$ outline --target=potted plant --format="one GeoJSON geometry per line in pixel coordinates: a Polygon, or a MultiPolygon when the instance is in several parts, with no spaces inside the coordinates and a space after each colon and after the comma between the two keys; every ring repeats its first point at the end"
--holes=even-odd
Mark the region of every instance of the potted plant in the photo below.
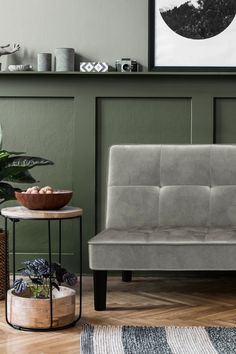
{"type": "Polygon", "coordinates": [[[75,274],[69,272],[58,263],[52,263],[50,268],[48,261],[45,259],[34,259],[36,260],[23,262],[24,266],[20,271],[22,276],[28,277],[28,281],[21,277],[15,281],[12,290],[8,292],[8,317],[12,325],[29,328],[48,328],[50,325],[50,275],[51,277],[53,304],[53,327],[65,326],[73,322],[75,315],[75,297],[76,291],[67,286],[74,286],[77,282],[77,278],[75,274]],[[65,283],[67,287],[60,284],[65,283]],[[24,308],[24,311],[19,310],[24,308]]]}
{"type": "MultiPolygon", "coordinates": [[[[15,191],[20,189],[13,186],[9,183],[35,183],[36,181],[31,174],[29,170],[37,166],[53,165],[53,161],[39,157],[30,156],[26,155],[22,152],[12,152],[2,149],[2,130],[0,125],[0,204],[6,201],[15,199],[15,191]]],[[[5,284],[4,278],[6,277],[4,264],[8,260],[5,260],[6,236],[0,227],[0,299],[3,299],[5,296],[5,288],[3,284],[5,284]]]]}

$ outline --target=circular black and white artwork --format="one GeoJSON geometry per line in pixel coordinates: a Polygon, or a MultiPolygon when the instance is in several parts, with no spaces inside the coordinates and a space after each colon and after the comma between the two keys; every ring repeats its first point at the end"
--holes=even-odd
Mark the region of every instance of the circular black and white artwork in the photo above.
{"type": "Polygon", "coordinates": [[[236,13],[236,0],[159,0],[159,10],[163,19],[170,29],[180,36],[190,39],[197,40],[203,40],[217,36],[225,30],[232,22],[236,13]]]}

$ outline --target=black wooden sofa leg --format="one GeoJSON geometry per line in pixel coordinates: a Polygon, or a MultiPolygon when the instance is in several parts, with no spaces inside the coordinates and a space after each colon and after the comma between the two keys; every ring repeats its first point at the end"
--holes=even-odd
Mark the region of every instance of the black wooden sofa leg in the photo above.
{"type": "Polygon", "coordinates": [[[107,282],[107,271],[94,270],[93,273],[94,293],[94,307],[96,311],[102,311],[106,310],[106,302],[107,282]]]}
{"type": "Polygon", "coordinates": [[[122,281],[125,282],[131,282],[132,280],[132,271],[123,271],[122,274],[122,281]]]}

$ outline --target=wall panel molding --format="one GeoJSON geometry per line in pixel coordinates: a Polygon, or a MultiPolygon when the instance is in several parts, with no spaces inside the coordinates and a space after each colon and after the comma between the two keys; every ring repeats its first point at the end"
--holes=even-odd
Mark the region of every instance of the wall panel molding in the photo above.
{"type": "Polygon", "coordinates": [[[215,97],[214,100],[214,142],[221,144],[236,144],[236,96],[225,96],[223,97],[215,97]]]}

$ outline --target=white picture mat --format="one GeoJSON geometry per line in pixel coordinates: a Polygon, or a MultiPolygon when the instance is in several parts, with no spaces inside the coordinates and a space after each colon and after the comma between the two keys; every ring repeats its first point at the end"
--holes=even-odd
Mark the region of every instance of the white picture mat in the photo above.
{"type": "Polygon", "coordinates": [[[223,32],[216,36],[205,40],[195,40],[186,38],[179,35],[170,29],[161,16],[159,9],[163,7],[164,0],[155,0],[155,61],[154,59],[155,66],[181,66],[185,67],[190,66],[200,66],[221,67],[236,66],[236,15],[232,22],[223,32]]]}

